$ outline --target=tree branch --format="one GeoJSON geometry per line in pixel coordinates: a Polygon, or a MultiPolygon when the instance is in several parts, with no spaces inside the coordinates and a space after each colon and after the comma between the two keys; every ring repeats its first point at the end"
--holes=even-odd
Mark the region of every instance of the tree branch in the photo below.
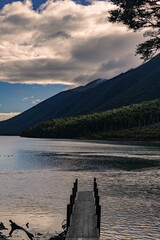
{"type": "Polygon", "coordinates": [[[17,230],[21,230],[25,232],[29,238],[29,239],[33,240],[34,236],[33,234],[32,234],[28,231],[22,227],[18,225],[14,222],[11,220],[8,221],[11,223],[11,230],[9,234],[10,237],[14,231],[17,230]]]}

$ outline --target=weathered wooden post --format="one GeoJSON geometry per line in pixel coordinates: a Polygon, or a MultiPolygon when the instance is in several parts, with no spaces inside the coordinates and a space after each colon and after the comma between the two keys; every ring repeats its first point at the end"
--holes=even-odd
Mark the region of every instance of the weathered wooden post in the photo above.
{"type": "Polygon", "coordinates": [[[73,200],[73,206],[74,204],[74,188],[72,188],[72,192],[73,200]]]}
{"type": "Polygon", "coordinates": [[[76,188],[76,182],[74,182],[74,183],[75,195],[77,191],[76,188]]]}
{"type": "Polygon", "coordinates": [[[93,186],[95,201],[96,212],[97,218],[97,227],[99,231],[99,235],[100,234],[100,230],[101,216],[101,207],[99,203],[100,203],[100,198],[98,194],[98,189],[97,185],[96,178],[94,178],[94,186],[93,186]]]}
{"type": "Polygon", "coordinates": [[[70,195],[70,204],[67,205],[67,230],[70,225],[70,221],[71,215],[73,212],[73,208],[75,201],[76,195],[78,188],[78,179],[76,179],[74,183],[74,187],[72,189],[72,195],[70,195]]]}
{"type": "Polygon", "coordinates": [[[76,184],[76,193],[78,190],[78,180],[77,178],[75,182],[76,184]]]}
{"type": "Polygon", "coordinates": [[[72,215],[73,203],[73,195],[70,195],[70,204],[71,210],[70,211],[72,215]]]}
{"type": "Polygon", "coordinates": [[[99,204],[99,196],[96,196],[95,201],[95,205],[98,206],[99,204]]]}
{"type": "Polygon", "coordinates": [[[75,188],[72,188],[72,192],[73,200],[73,206],[75,202],[75,188]]]}
{"type": "Polygon", "coordinates": [[[70,225],[71,209],[71,205],[69,203],[67,206],[67,230],[70,225]]]}
{"type": "Polygon", "coordinates": [[[78,179],[76,179],[74,185],[75,190],[77,194],[78,188],[78,179]]]}
{"type": "Polygon", "coordinates": [[[100,230],[101,216],[101,206],[99,205],[96,206],[97,222],[97,227],[99,231],[99,235],[100,234],[100,230]]]}
{"type": "Polygon", "coordinates": [[[95,191],[95,196],[94,194],[95,198],[98,196],[98,188],[96,188],[95,191]]]}
{"type": "Polygon", "coordinates": [[[94,178],[94,185],[93,187],[94,193],[97,188],[96,178],[94,178]]]}

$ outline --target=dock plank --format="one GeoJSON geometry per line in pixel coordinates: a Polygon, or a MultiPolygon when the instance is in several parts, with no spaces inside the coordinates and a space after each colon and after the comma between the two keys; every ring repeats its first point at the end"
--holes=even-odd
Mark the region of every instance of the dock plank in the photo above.
{"type": "Polygon", "coordinates": [[[99,238],[98,229],[97,231],[96,222],[96,214],[94,201],[93,192],[87,191],[83,191],[85,192],[78,192],[78,197],[76,201],[71,220],[71,224],[69,228],[68,229],[66,240],[86,240],[84,239],[91,240],[98,240],[99,238]]]}

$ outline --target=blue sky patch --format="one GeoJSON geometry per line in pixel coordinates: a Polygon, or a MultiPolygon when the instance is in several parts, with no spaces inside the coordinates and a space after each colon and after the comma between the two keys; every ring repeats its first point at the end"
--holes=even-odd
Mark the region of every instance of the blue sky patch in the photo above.
{"type": "MultiPolygon", "coordinates": [[[[32,0],[33,4],[33,8],[35,11],[38,7],[39,9],[39,6],[47,1],[48,0],[32,0]]],[[[4,7],[4,5],[9,4],[13,2],[15,2],[19,1],[23,2],[25,0],[1,0],[0,3],[0,9],[4,7]]],[[[80,0],[76,1],[78,0],[73,1],[83,5],[89,5],[89,1],[84,0],[80,0]]]]}
{"type": "Polygon", "coordinates": [[[0,82],[0,112],[2,113],[17,112],[22,112],[50,97],[67,88],[69,87],[67,85],[53,84],[48,85],[32,84],[12,84],[4,82],[0,82]]]}

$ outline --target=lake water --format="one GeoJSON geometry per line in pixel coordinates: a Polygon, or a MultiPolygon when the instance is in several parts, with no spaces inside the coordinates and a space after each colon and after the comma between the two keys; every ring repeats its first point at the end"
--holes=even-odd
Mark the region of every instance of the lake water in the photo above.
{"type": "MultiPolygon", "coordinates": [[[[16,137],[0,137],[0,220],[9,228],[9,219],[11,219],[23,227],[28,221],[30,224],[30,232],[35,233],[42,233],[42,236],[37,236],[36,239],[49,239],[55,232],[61,230],[61,223],[66,217],[66,206],[69,202],[69,197],[75,178],[79,178],[79,190],[91,190],[93,185],[93,178],[96,177],[99,189],[100,200],[102,208],[101,235],[101,240],[110,239],[114,240],[121,239],[160,239],[160,142],[149,142],[91,141],[69,140],[37,139],[31,139],[16,137]]],[[[12,240],[27,239],[23,232],[18,231],[13,234],[12,240]]]]}

